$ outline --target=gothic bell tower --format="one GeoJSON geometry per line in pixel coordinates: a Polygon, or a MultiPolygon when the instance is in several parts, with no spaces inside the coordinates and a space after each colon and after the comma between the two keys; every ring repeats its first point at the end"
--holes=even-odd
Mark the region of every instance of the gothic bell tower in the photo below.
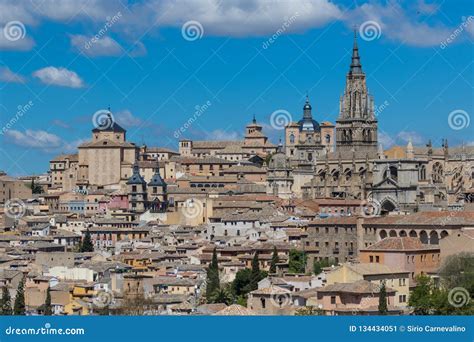
{"type": "Polygon", "coordinates": [[[350,69],[346,77],[346,85],[344,93],[341,97],[340,102],[340,111],[339,116],[336,122],[336,145],[337,151],[342,152],[358,151],[370,154],[376,154],[377,150],[377,121],[374,111],[374,102],[373,98],[369,93],[366,84],[366,76],[362,69],[357,42],[357,34],[354,30],[354,41],[350,69]]]}

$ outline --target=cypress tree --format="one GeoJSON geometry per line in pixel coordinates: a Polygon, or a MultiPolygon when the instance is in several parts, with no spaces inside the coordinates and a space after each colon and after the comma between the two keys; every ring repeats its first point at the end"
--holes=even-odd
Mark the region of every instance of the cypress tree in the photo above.
{"type": "Polygon", "coordinates": [[[257,251],[254,255],[252,262],[251,274],[250,279],[249,290],[252,291],[257,289],[258,287],[258,283],[261,279],[261,274],[259,264],[258,253],[257,251]]]}
{"type": "Polygon", "coordinates": [[[89,229],[87,229],[83,239],[80,246],[80,252],[93,252],[94,250],[93,241],[92,243],[91,235],[89,229]]]}
{"type": "Polygon", "coordinates": [[[387,296],[385,283],[382,283],[382,285],[379,292],[379,301],[378,310],[380,315],[386,315],[388,311],[387,302],[387,296]]]}
{"type": "Polygon", "coordinates": [[[276,266],[278,262],[279,264],[279,258],[277,250],[275,246],[274,245],[273,253],[271,261],[270,270],[269,268],[269,273],[273,274],[276,273],[276,266]]]}
{"type": "Polygon", "coordinates": [[[49,286],[46,293],[46,297],[44,305],[44,315],[48,316],[52,315],[51,295],[50,291],[50,287],[49,286]]]}
{"type": "Polygon", "coordinates": [[[214,292],[220,288],[219,274],[219,270],[216,247],[214,248],[211,262],[207,270],[207,276],[206,297],[210,303],[211,303],[214,292]]]}
{"type": "Polygon", "coordinates": [[[25,303],[24,284],[24,277],[19,283],[14,303],[13,314],[16,315],[25,315],[26,313],[25,303]]]}
{"type": "Polygon", "coordinates": [[[2,290],[1,306],[0,310],[1,310],[0,314],[3,315],[12,315],[12,310],[11,299],[9,291],[7,287],[5,285],[2,290]]]}

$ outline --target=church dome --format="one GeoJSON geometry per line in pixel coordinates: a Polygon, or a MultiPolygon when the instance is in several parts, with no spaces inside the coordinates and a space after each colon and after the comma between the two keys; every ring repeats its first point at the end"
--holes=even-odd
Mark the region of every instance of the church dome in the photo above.
{"type": "Polygon", "coordinates": [[[285,154],[280,150],[272,156],[269,162],[268,168],[271,169],[286,169],[290,168],[288,159],[285,154]]]}

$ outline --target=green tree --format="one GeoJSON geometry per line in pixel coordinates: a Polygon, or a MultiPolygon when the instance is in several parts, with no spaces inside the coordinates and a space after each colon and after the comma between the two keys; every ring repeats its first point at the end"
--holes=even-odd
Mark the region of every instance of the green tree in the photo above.
{"type": "Polygon", "coordinates": [[[379,293],[379,299],[378,310],[380,315],[386,315],[388,311],[387,302],[387,295],[385,283],[383,282],[380,288],[379,293]]]}
{"type": "Polygon", "coordinates": [[[276,267],[280,260],[279,259],[277,248],[274,245],[273,251],[270,268],[269,271],[270,274],[275,274],[277,269],[276,267]]]}
{"type": "Polygon", "coordinates": [[[306,257],[304,251],[299,251],[295,249],[291,249],[289,253],[289,273],[305,273],[306,257]]]}
{"type": "Polygon", "coordinates": [[[259,263],[258,252],[255,252],[254,256],[252,260],[252,266],[251,270],[249,288],[249,292],[257,289],[258,287],[258,282],[262,279],[261,276],[260,266],[259,263]]]}
{"type": "Polygon", "coordinates": [[[44,305],[44,315],[48,316],[52,315],[52,310],[51,297],[50,288],[49,286],[46,293],[46,297],[44,305]]]}
{"type": "Polygon", "coordinates": [[[13,314],[16,315],[25,315],[26,313],[25,303],[24,284],[24,277],[19,283],[14,303],[13,314]]]}
{"type": "Polygon", "coordinates": [[[214,248],[211,262],[207,270],[207,278],[206,293],[206,297],[209,303],[211,301],[213,293],[220,288],[219,271],[218,261],[216,248],[214,248]]]}
{"type": "Polygon", "coordinates": [[[470,294],[472,299],[474,296],[474,253],[459,253],[459,254],[448,256],[441,266],[439,272],[441,279],[442,286],[447,289],[459,287],[465,288],[470,294]]]}
{"type": "Polygon", "coordinates": [[[12,310],[11,299],[9,291],[7,287],[5,285],[2,289],[1,307],[0,310],[1,310],[0,314],[3,315],[12,315],[12,310]]]}
{"type": "Polygon", "coordinates": [[[323,310],[313,306],[306,306],[296,310],[295,315],[298,316],[309,316],[324,315],[324,311],[323,310]]]}
{"type": "Polygon", "coordinates": [[[322,272],[323,268],[331,266],[335,264],[334,260],[324,259],[319,261],[315,260],[314,259],[313,266],[313,270],[314,274],[318,275],[319,274],[322,272]]]}
{"type": "Polygon", "coordinates": [[[249,283],[250,285],[251,273],[252,273],[250,269],[246,268],[238,271],[234,280],[232,283],[232,290],[235,296],[239,297],[244,296],[248,293],[249,283]]]}
{"type": "Polygon", "coordinates": [[[93,252],[94,250],[94,248],[91,236],[89,229],[87,229],[85,233],[84,237],[80,245],[80,247],[79,251],[82,252],[93,252]]]}
{"type": "Polygon", "coordinates": [[[417,284],[411,294],[409,298],[409,304],[413,309],[414,314],[419,315],[429,315],[432,311],[432,304],[431,295],[433,287],[432,280],[428,276],[420,275],[415,278],[417,284]]]}
{"type": "Polygon", "coordinates": [[[42,187],[40,185],[36,184],[34,178],[32,178],[30,186],[31,189],[33,194],[40,194],[44,192],[42,187]]]}
{"type": "Polygon", "coordinates": [[[233,304],[234,300],[230,286],[229,285],[222,288],[219,288],[214,291],[210,297],[210,301],[208,302],[215,303],[223,303],[227,305],[233,304]]]}

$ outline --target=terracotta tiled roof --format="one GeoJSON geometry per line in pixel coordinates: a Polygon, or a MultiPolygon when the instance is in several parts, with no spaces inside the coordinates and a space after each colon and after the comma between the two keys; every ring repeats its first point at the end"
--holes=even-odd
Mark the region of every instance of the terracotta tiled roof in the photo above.
{"type": "MultiPolygon", "coordinates": [[[[365,280],[361,280],[351,283],[337,283],[328,285],[324,287],[318,291],[319,293],[330,292],[355,293],[362,294],[372,294],[379,293],[380,289],[380,286],[365,280]]],[[[386,288],[387,293],[391,293],[396,292],[395,290],[390,288],[386,288]]]]}
{"type": "Polygon", "coordinates": [[[429,245],[423,244],[418,238],[412,237],[389,237],[382,240],[367,248],[367,250],[374,251],[404,251],[427,250],[438,249],[439,251],[439,246],[429,245]]]}
{"type": "Polygon", "coordinates": [[[250,292],[251,294],[264,295],[283,295],[288,294],[291,292],[290,291],[281,287],[273,285],[269,285],[271,286],[255,290],[250,292]]]}
{"type": "Polygon", "coordinates": [[[351,216],[343,216],[339,217],[336,217],[320,218],[313,220],[311,220],[308,224],[308,226],[317,226],[338,225],[353,225],[355,226],[357,222],[357,217],[351,216]]]}
{"type": "Polygon", "coordinates": [[[398,215],[373,218],[364,220],[364,226],[377,225],[375,226],[388,225],[404,225],[402,226],[413,225],[438,226],[469,226],[474,227],[474,211],[434,211],[432,212],[422,212],[409,215],[398,215]]]}
{"type": "Polygon", "coordinates": [[[237,304],[234,304],[229,306],[222,310],[218,311],[215,315],[222,316],[251,316],[255,315],[254,311],[251,310],[247,308],[237,304]]]}
{"type": "Polygon", "coordinates": [[[353,264],[347,263],[346,266],[355,272],[362,275],[373,275],[384,274],[388,274],[409,273],[401,268],[391,267],[383,264],[373,263],[363,263],[353,264]]]}

